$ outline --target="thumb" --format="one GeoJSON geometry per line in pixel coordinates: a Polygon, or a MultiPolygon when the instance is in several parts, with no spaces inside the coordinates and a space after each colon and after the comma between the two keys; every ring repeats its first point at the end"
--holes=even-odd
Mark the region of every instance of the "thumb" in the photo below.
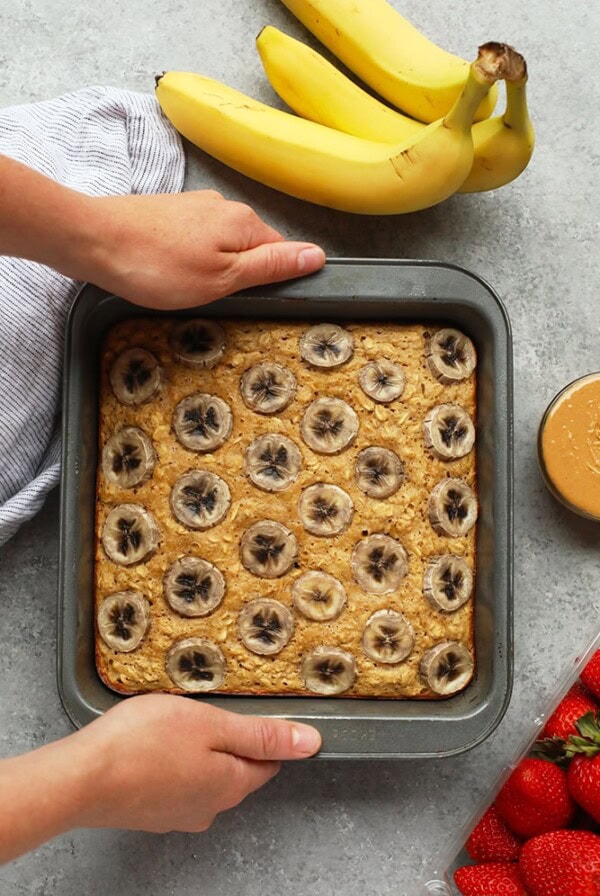
{"type": "Polygon", "coordinates": [[[312,273],[322,268],[326,260],[325,251],[313,244],[296,242],[279,241],[266,243],[239,253],[237,257],[236,274],[232,291],[294,278],[312,273]]]}
{"type": "Polygon", "coordinates": [[[215,745],[216,749],[242,757],[255,760],[289,760],[306,758],[316,753],[321,747],[321,736],[318,731],[310,726],[278,719],[239,715],[235,713],[228,713],[226,718],[221,718],[215,745]]]}

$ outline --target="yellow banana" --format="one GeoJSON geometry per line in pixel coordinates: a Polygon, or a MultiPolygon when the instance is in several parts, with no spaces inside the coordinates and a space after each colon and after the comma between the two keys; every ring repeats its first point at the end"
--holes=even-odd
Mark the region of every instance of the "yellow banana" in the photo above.
{"type": "Polygon", "coordinates": [[[507,102],[504,115],[480,122],[473,126],[474,151],[474,162],[470,173],[458,192],[466,193],[487,191],[499,188],[517,178],[527,166],[533,153],[535,142],[534,128],[530,119],[526,99],[526,85],[527,77],[526,69],[524,75],[516,80],[506,79],[507,102]]]}
{"type": "MultiPolygon", "coordinates": [[[[429,123],[443,117],[458,97],[466,81],[470,65],[466,61],[440,48],[428,39],[403,17],[385,0],[282,0],[285,6],[338,58],[367,84],[395,106],[414,118],[429,123]]],[[[473,119],[483,120],[492,114],[497,98],[496,91],[492,88],[479,107],[473,119]]]]}
{"type": "MultiPolygon", "coordinates": [[[[397,143],[415,138],[427,126],[390,108],[366,92],[310,47],[271,26],[266,26],[259,35],[256,43],[267,77],[277,93],[292,110],[305,118],[359,137],[391,143],[397,143]]],[[[534,131],[528,112],[526,98],[526,66],[522,60],[506,75],[507,102],[505,114],[473,124],[474,159],[471,171],[459,192],[478,192],[495,189],[508,183],[520,175],[530,160],[534,146],[534,131]]]]}
{"type": "Polygon", "coordinates": [[[355,137],[262,104],[217,81],[193,73],[167,72],[157,82],[156,95],[164,112],[178,131],[197,146],[238,171],[290,195],[339,210],[365,214],[395,214],[419,210],[439,203],[456,191],[468,176],[473,160],[471,125],[474,111],[497,78],[503,77],[514,51],[504,45],[492,44],[481,47],[478,59],[471,65],[464,90],[446,117],[426,127],[415,140],[393,145],[355,137]]]}
{"type": "Polygon", "coordinates": [[[353,135],[380,142],[397,143],[417,137],[426,125],[391,108],[369,94],[313,49],[272,26],[265,26],[257,36],[256,45],[268,80],[281,99],[295,112],[305,118],[353,135]]]}

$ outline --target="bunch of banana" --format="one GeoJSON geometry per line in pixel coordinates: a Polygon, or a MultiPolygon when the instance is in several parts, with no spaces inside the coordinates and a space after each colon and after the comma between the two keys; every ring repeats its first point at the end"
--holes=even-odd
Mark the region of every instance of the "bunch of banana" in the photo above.
{"type": "MultiPolygon", "coordinates": [[[[392,109],[361,88],[310,47],[271,26],[266,26],[259,34],[256,43],[265,72],[274,90],[289,107],[302,117],[359,137],[391,143],[414,140],[425,129],[425,124],[392,109]]],[[[493,190],[506,184],[518,177],[529,163],[534,147],[534,130],[529,116],[526,98],[527,69],[523,62],[505,75],[507,97],[504,115],[476,122],[473,126],[474,158],[471,172],[458,191],[467,193],[493,190]]]]}
{"type": "Polygon", "coordinates": [[[525,100],[526,65],[522,57],[507,45],[490,42],[482,46],[472,65],[433,46],[383,0],[284,0],[285,4],[362,79],[420,121],[394,111],[362,90],[315,52],[271,27],[264,28],[256,42],[269,80],[277,92],[299,116],[270,107],[210,78],[187,72],[167,72],[157,80],[156,94],[162,109],[180,133],[197,146],[238,171],[290,195],[339,210],[365,214],[397,214],[431,207],[458,191],[490,190],[516,177],[528,162],[533,146],[533,134],[525,100]],[[485,121],[495,105],[495,84],[500,78],[507,81],[507,108],[504,116],[485,121]]]}

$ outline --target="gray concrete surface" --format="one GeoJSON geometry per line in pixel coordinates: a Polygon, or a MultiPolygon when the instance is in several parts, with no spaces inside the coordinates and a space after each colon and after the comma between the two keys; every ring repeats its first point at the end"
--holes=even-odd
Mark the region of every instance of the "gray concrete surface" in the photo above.
{"type": "MultiPolygon", "coordinates": [[[[417,896],[423,874],[447,848],[521,740],[529,720],[543,709],[559,672],[597,628],[600,529],[565,512],[546,494],[536,467],[535,436],[542,409],[556,390],[577,375],[600,368],[599,229],[600,164],[598,159],[600,90],[593,41],[600,28],[600,7],[563,0],[507,0],[495,5],[466,0],[394,0],[395,5],[444,45],[468,57],[484,39],[508,40],[526,54],[530,69],[530,97],[539,141],[531,168],[517,183],[494,195],[458,197],[433,210],[401,218],[366,220],[311,207],[252,183],[196,151],[189,151],[188,187],[211,186],[247,202],[284,233],[320,241],[330,255],[434,258],[462,264],[489,280],[505,300],[514,328],[515,366],[516,563],[515,600],[516,674],[512,705],[496,734],[469,754],[441,761],[312,764],[285,768],[279,778],[201,836],[79,831],[64,836],[0,870],[1,896],[106,896],[193,896],[341,896],[417,896]]],[[[300,37],[302,30],[277,0],[138,0],[71,3],[66,0],[0,0],[0,105],[39,100],[88,84],[112,84],[151,92],[154,72],[172,68],[202,71],[274,103],[254,48],[254,36],[269,21],[300,37]]],[[[0,752],[7,756],[69,733],[55,686],[55,653],[58,502],[54,494],[39,517],[0,552],[0,752]]]]}

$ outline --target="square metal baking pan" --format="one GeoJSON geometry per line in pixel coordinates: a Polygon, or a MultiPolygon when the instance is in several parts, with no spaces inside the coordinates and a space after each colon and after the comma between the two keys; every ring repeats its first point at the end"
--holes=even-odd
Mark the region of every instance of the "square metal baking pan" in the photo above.
{"type": "MultiPolygon", "coordinates": [[[[495,292],[477,276],[452,265],[430,262],[359,259],[333,259],[319,273],[308,278],[237,294],[201,308],[201,316],[218,318],[395,321],[399,323],[429,321],[458,327],[472,337],[478,352],[478,427],[477,456],[480,511],[477,538],[477,573],[475,603],[475,643],[478,671],[464,692],[441,701],[287,697],[193,696],[238,712],[297,719],[316,725],[324,736],[320,758],[404,758],[454,755],[476,746],[493,732],[507,709],[512,685],[512,491],[513,487],[512,348],[509,320],[495,292]]],[[[105,687],[96,672],[94,654],[94,534],[98,425],[98,389],[100,350],[105,332],[122,319],[155,314],[89,285],[82,288],[71,310],[66,332],[63,407],[63,437],[59,580],[58,685],[64,708],[75,726],[85,725],[124,698],[105,687]]],[[[180,316],[198,315],[197,308],[180,316]]]]}

